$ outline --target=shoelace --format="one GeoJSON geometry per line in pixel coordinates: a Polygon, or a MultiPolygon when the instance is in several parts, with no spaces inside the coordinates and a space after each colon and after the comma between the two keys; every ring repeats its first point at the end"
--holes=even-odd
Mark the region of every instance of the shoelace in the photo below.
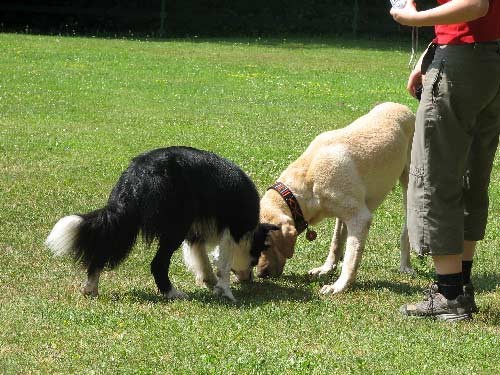
{"type": "Polygon", "coordinates": [[[430,284],[428,288],[423,291],[424,296],[428,299],[429,302],[428,311],[432,313],[434,312],[434,299],[437,292],[438,294],[438,287],[437,283],[434,282],[430,284]]]}
{"type": "Polygon", "coordinates": [[[438,291],[438,286],[436,282],[432,282],[427,289],[424,290],[423,293],[426,297],[430,297],[429,296],[437,293],[438,291]]]}

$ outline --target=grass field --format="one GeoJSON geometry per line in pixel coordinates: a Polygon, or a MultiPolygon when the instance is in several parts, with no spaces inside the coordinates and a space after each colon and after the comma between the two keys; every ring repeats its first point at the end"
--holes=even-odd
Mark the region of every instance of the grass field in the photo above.
{"type": "Polygon", "coordinates": [[[500,159],[497,154],[492,178],[490,220],[486,237],[479,247],[473,275],[480,311],[471,323],[453,324],[403,319],[397,310],[401,304],[421,298],[420,292],[434,276],[428,260],[411,258],[417,273],[413,276],[398,273],[398,240],[402,217],[400,188],[396,187],[376,213],[356,284],[345,294],[321,298],[319,288],[330,280],[309,280],[306,271],[323,263],[334,223],[326,221],[317,227],[318,239],[310,243],[301,237],[282,278],[232,286],[237,303],[229,303],[196,286],[192,275],[183,266],[180,252],[175,253],[170,275],[175,286],[189,294],[190,300],[167,302],[158,295],[148,267],[155,250],[139,242],[129,258],[120,268],[102,274],[99,299],[85,299],[78,291],[85,274],[67,258],[54,258],[42,243],[55,222],[64,215],[89,211],[103,206],[114,183],[131,158],[144,150],[171,145],[187,145],[213,151],[234,161],[251,176],[262,193],[319,132],[344,126],[381,101],[398,101],[416,109],[416,102],[405,93],[409,45],[405,42],[306,39],[286,40],[190,40],[150,41],[0,34],[0,374],[56,373],[61,374],[192,374],[327,374],[500,374],[500,159]]]}

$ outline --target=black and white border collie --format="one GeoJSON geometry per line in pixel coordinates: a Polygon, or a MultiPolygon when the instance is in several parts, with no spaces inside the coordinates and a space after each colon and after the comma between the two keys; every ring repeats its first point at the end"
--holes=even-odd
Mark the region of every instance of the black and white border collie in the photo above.
{"type": "Polygon", "coordinates": [[[86,214],[66,216],[58,221],[47,238],[45,243],[55,255],[69,254],[86,268],[87,280],[82,289],[84,295],[97,296],[100,273],[106,267],[115,268],[128,256],[140,232],[148,244],[157,239],[158,249],[151,263],[151,271],[160,293],[170,299],[186,298],[186,294],[173,287],[168,275],[172,253],[183,244],[184,262],[194,272],[197,282],[214,288],[214,293],[235,301],[229,285],[231,271],[248,275],[264,249],[268,232],[278,228],[267,224],[259,224],[259,196],[254,184],[246,174],[233,163],[210,152],[179,146],[150,151],[135,157],[119,179],[112,191],[105,207],[86,214]],[[214,248],[217,278],[212,270],[207,251],[214,248]]]}

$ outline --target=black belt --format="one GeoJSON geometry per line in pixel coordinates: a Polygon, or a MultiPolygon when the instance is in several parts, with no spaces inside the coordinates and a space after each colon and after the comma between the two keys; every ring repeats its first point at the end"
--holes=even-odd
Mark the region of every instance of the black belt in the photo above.
{"type": "Polygon", "coordinates": [[[495,40],[497,41],[493,41],[479,42],[475,42],[475,44],[479,44],[492,45],[500,45],[500,40],[495,40]]]}
{"type": "Polygon", "coordinates": [[[497,52],[500,52],[500,41],[489,41],[485,42],[477,42],[473,43],[474,48],[478,48],[488,50],[493,50],[497,52]]]}
{"type": "Polygon", "coordinates": [[[458,44],[436,44],[434,45],[441,46],[465,46],[484,45],[496,45],[494,46],[500,45],[500,40],[495,40],[497,41],[491,41],[477,42],[458,44]]]}
{"type": "Polygon", "coordinates": [[[500,52],[500,40],[498,41],[494,41],[476,42],[461,44],[437,44],[438,47],[461,48],[472,48],[476,49],[493,50],[499,52],[500,52]]]}

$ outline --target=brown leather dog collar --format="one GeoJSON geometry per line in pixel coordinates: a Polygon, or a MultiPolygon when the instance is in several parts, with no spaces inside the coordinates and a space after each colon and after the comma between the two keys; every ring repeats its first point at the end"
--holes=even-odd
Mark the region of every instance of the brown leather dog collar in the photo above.
{"type": "Polygon", "coordinates": [[[307,230],[306,237],[309,241],[313,241],[316,237],[317,233],[309,228],[309,225],[305,219],[297,199],[292,192],[287,186],[280,182],[277,182],[267,189],[269,190],[272,189],[279,193],[284,200],[287,204],[292,214],[292,217],[294,221],[296,229],[299,235],[305,230],[307,230]]]}

